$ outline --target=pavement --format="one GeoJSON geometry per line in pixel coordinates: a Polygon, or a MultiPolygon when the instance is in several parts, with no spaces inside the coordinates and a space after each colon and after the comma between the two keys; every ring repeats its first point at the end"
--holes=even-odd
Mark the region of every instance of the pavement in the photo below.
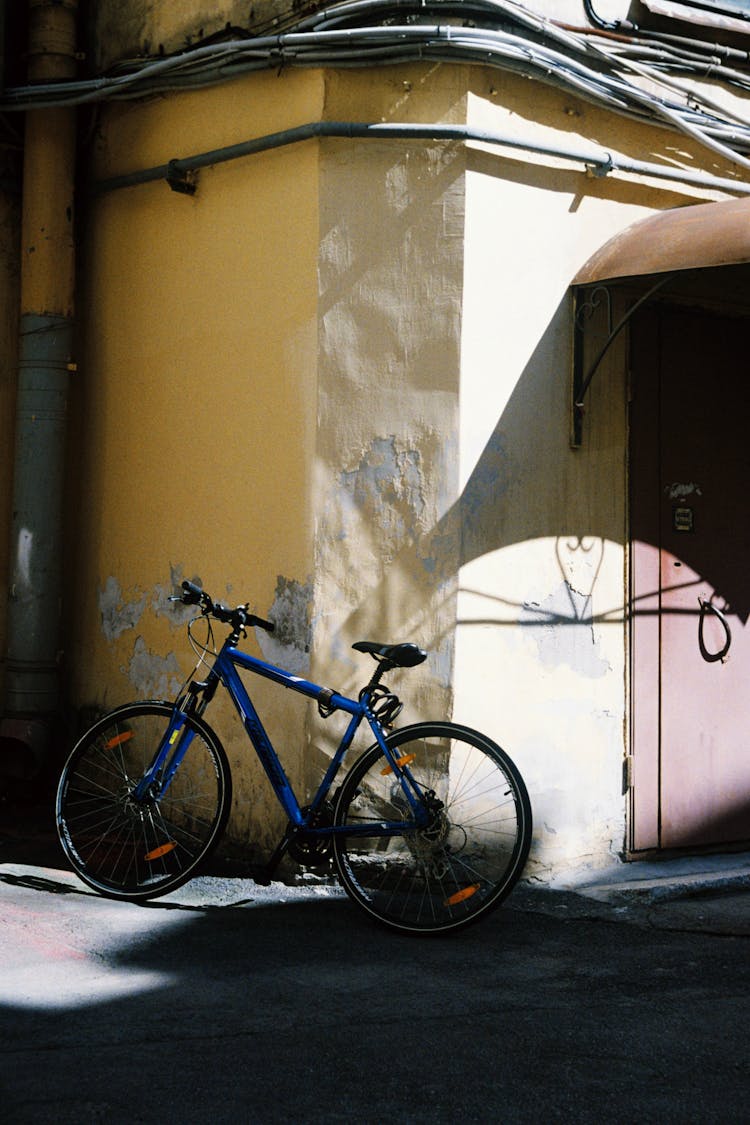
{"type": "Polygon", "coordinates": [[[549,892],[553,897],[556,890],[588,903],[601,905],[611,920],[620,919],[659,928],[680,929],[719,935],[750,936],[750,852],[630,862],[608,870],[595,877],[584,878],[580,881],[558,881],[549,892]]]}
{"type": "Polygon", "coordinates": [[[48,800],[33,808],[7,802],[0,818],[0,1120],[3,1125],[202,1125],[203,1121],[267,1125],[401,1122],[405,1125],[587,1124],[722,1125],[747,1122],[750,1091],[750,856],[719,856],[626,866],[547,887],[524,881],[492,916],[456,935],[427,939],[394,934],[374,924],[333,885],[319,880],[260,887],[219,857],[211,870],[172,894],[148,904],[114,902],[92,893],[66,868],[55,838],[48,800]]]}
{"type": "MultiPolygon", "coordinates": [[[[620,923],[646,928],[750,938],[750,858],[739,864],[736,857],[721,857],[708,868],[699,862],[686,863],[684,872],[658,870],[636,879],[623,877],[568,887],[563,884],[539,886],[522,880],[500,909],[517,913],[546,915],[564,921],[594,921],[620,923]]],[[[215,874],[198,876],[183,887],[153,902],[157,907],[201,911],[248,906],[274,905],[337,898],[345,900],[345,895],[334,880],[304,874],[291,883],[274,882],[267,888],[239,875],[215,874]]],[[[91,897],[95,894],[64,866],[62,857],[52,865],[0,862],[0,885],[27,887],[46,894],[79,894],[91,897]]],[[[212,870],[220,872],[219,861],[212,870]]]]}

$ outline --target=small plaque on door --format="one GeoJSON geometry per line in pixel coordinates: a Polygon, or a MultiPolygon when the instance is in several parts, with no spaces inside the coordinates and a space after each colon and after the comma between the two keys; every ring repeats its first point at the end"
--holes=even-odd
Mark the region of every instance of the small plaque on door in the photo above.
{"type": "Polygon", "coordinates": [[[683,506],[675,506],[673,509],[673,529],[677,532],[694,532],[694,512],[691,507],[683,506]]]}

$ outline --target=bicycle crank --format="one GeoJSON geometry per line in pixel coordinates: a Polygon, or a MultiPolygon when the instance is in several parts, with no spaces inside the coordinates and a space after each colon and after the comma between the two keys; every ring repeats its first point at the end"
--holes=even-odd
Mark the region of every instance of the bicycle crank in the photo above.
{"type": "MultiPolygon", "coordinates": [[[[324,865],[329,859],[332,849],[332,837],[324,835],[313,835],[302,829],[297,829],[289,845],[289,854],[297,862],[304,866],[315,867],[324,865]]],[[[315,812],[312,816],[307,827],[315,829],[332,827],[333,823],[333,805],[326,800],[315,812]]],[[[305,817],[310,811],[310,807],[305,805],[301,811],[305,817]]]]}

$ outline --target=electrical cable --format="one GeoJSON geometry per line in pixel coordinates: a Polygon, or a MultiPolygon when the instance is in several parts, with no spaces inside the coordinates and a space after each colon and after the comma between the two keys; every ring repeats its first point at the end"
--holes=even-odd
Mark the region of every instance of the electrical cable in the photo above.
{"type": "Polygon", "coordinates": [[[263,28],[285,28],[269,34],[231,34],[234,30],[176,54],[135,62],[110,74],[73,82],[43,83],[7,89],[0,96],[0,111],[8,112],[137,98],[208,86],[256,71],[292,67],[368,67],[426,61],[489,66],[528,77],[579,96],[603,108],[640,120],[678,130],[726,160],[750,170],[750,121],[717,99],[675,79],[669,72],[715,78],[750,90],[750,76],[723,61],[741,62],[747,54],[668,36],[643,38],[643,30],[627,22],[609,24],[596,15],[588,0],[584,3],[594,31],[569,28],[510,0],[348,0],[295,19],[289,11],[263,28]],[[656,83],[662,94],[644,88],[643,81],[656,83]],[[626,28],[639,36],[621,34],[626,28]]]}

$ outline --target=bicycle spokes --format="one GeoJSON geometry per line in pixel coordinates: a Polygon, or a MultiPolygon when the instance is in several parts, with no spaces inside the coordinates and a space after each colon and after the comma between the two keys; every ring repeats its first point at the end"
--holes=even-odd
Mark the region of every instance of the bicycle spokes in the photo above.
{"type": "Polygon", "coordinates": [[[335,837],[334,850],[341,879],[348,892],[371,913],[394,928],[415,931],[447,930],[467,923],[501,901],[517,880],[528,852],[531,824],[527,794],[514,766],[500,748],[475,732],[448,724],[419,724],[390,736],[389,745],[402,776],[395,777],[392,766],[384,767],[381,749],[376,745],[361,758],[343,785],[336,811],[336,826],[350,826],[353,832],[335,837]]]}
{"type": "Polygon", "coordinates": [[[93,728],[77,747],[65,768],[58,795],[58,824],[62,844],[81,877],[97,889],[117,897],[149,897],[166,892],[184,882],[214,844],[228,814],[229,784],[223,753],[197,720],[184,720],[177,729],[172,722],[172,710],[168,705],[144,704],[120,709],[93,728]],[[181,764],[165,788],[165,761],[180,752],[181,764]]]}

